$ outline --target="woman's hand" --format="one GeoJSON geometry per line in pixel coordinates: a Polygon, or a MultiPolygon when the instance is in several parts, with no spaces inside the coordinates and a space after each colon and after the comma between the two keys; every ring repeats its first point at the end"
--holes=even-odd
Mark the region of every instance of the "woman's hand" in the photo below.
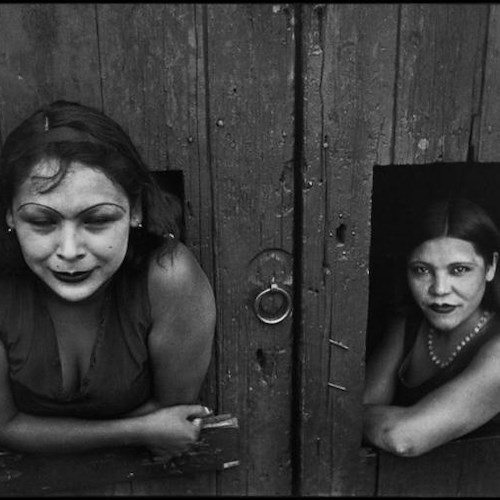
{"type": "Polygon", "coordinates": [[[206,407],[199,405],[179,405],[158,410],[141,417],[143,427],[145,430],[145,444],[155,457],[161,457],[161,459],[167,461],[185,451],[198,440],[201,428],[201,418],[210,415],[211,411],[206,407]]]}

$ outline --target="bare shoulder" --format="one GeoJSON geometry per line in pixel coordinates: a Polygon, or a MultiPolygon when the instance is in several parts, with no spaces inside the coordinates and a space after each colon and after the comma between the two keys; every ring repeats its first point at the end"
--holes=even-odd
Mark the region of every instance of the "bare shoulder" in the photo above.
{"type": "Polygon", "coordinates": [[[383,335],[379,344],[379,348],[382,350],[391,352],[393,356],[396,353],[401,354],[404,346],[404,340],[407,318],[401,315],[397,315],[390,318],[387,324],[387,327],[383,335]]]}
{"type": "Polygon", "coordinates": [[[365,387],[363,399],[365,404],[376,404],[389,405],[392,401],[395,388],[397,373],[401,365],[403,354],[405,319],[398,317],[390,320],[387,325],[384,333],[379,340],[368,360],[366,368],[365,387]]]}
{"type": "Polygon", "coordinates": [[[153,320],[165,314],[179,313],[187,309],[202,307],[209,314],[214,307],[214,300],[211,286],[207,277],[200,265],[190,250],[183,244],[179,242],[171,253],[155,254],[150,259],[148,275],[148,288],[153,320]]]}
{"type": "Polygon", "coordinates": [[[498,362],[500,358],[500,329],[480,347],[469,365],[470,369],[477,371],[488,372],[488,374],[495,376],[496,380],[500,383],[500,366],[498,362]]]}
{"type": "Polygon", "coordinates": [[[179,242],[173,252],[153,255],[149,266],[148,283],[152,323],[148,341],[148,347],[154,374],[156,399],[166,405],[178,404],[196,399],[211,359],[213,338],[215,333],[216,312],[214,296],[208,278],[190,250],[179,242]]]}
{"type": "Polygon", "coordinates": [[[391,378],[399,368],[403,360],[404,352],[404,342],[406,323],[406,318],[403,316],[395,316],[388,321],[385,331],[377,343],[372,354],[369,358],[367,367],[369,372],[382,372],[386,374],[390,374],[391,378]]]}

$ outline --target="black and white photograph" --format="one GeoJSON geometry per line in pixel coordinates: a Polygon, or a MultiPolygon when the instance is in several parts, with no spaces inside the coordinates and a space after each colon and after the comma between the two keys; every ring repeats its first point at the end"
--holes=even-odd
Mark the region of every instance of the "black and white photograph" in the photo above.
{"type": "Polygon", "coordinates": [[[500,497],[500,60],[500,3],[27,3],[0,3],[0,497],[500,497]]]}

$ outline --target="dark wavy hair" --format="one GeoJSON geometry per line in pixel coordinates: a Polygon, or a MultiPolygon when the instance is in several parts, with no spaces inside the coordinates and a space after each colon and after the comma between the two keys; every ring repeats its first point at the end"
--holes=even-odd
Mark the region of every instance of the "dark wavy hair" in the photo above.
{"type": "Polygon", "coordinates": [[[7,136],[0,155],[0,266],[2,271],[15,271],[24,267],[24,261],[16,238],[12,236],[6,237],[7,229],[5,218],[17,189],[30,174],[34,165],[47,160],[57,160],[58,170],[52,177],[45,179],[40,188],[43,193],[49,191],[58,185],[66,174],[71,163],[78,162],[100,170],[111,180],[122,187],[128,198],[131,207],[140,202],[143,218],[141,229],[132,228],[124,264],[134,269],[143,269],[154,250],[161,249],[161,253],[170,253],[174,248],[179,237],[181,209],[179,201],[172,194],[162,191],[128,135],[116,122],[99,110],[78,103],[59,100],[39,109],[21,123],[7,136]]]}
{"type": "MultiPolygon", "coordinates": [[[[414,249],[426,241],[442,237],[452,237],[470,242],[473,246],[478,255],[482,257],[487,265],[492,265],[495,252],[500,253],[500,233],[495,223],[481,207],[472,201],[462,198],[453,198],[451,199],[435,201],[424,207],[417,208],[410,216],[407,227],[408,230],[402,265],[404,264],[405,268],[404,276],[406,277],[406,269],[407,261],[414,249]]],[[[492,281],[487,283],[482,303],[485,308],[496,311],[500,311],[500,279],[498,269],[492,281]]],[[[402,302],[408,304],[412,301],[406,278],[406,284],[402,302]]]]}

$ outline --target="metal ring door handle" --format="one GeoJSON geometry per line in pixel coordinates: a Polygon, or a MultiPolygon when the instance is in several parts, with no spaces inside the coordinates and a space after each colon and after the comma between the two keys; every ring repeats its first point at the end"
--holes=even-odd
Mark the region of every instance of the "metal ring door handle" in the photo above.
{"type": "Polygon", "coordinates": [[[272,281],[270,285],[267,289],[262,291],[255,297],[254,304],[254,311],[259,320],[267,324],[276,324],[281,322],[289,315],[292,310],[292,298],[289,292],[272,281]],[[276,294],[281,296],[283,303],[274,314],[265,311],[262,306],[262,300],[276,294]]]}

